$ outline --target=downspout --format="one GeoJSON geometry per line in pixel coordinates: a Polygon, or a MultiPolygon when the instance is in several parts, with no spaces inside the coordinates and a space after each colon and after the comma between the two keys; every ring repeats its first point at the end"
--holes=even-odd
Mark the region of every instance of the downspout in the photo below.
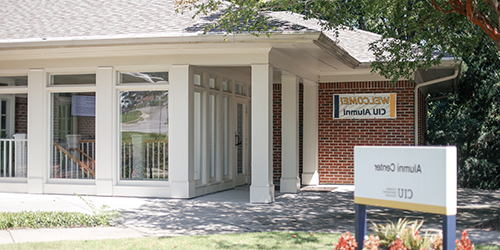
{"type": "Polygon", "coordinates": [[[460,70],[456,69],[453,75],[441,78],[436,79],[418,84],[415,86],[414,93],[414,124],[415,146],[418,146],[418,135],[419,137],[418,128],[419,130],[418,121],[418,98],[419,88],[431,85],[445,81],[455,79],[458,75],[460,70]]]}

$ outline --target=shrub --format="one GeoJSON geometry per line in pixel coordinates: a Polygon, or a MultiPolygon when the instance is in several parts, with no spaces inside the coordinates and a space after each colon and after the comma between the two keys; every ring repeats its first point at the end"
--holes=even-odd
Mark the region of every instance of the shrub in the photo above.
{"type": "Polygon", "coordinates": [[[109,220],[107,221],[92,215],[74,212],[61,212],[24,211],[20,212],[0,212],[0,229],[34,228],[68,227],[94,227],[100,225],[109,225],[109,220]]]}
{"type": "Polygon", "coordinates": [[[119,214],[119,212],[115,210],[108,210],[109,206],[104,205],[99,209],[96,208],[92,201],[84,199],[80,195],[76,195],[80,198],[87,204],[92,211],[92,214],[88,214],[75,212],[51,212],[33,211],[11,212],[0,212],[0,230],[8,229],[29,228],[40,228],[67,227],[84,227],[109,226],[119,214]]]}
{"type": "Polygon", "coordinates": [[[461,239],[459,241],[457,238],[456,243],[456,249],[459,250],[470,250],[474,249],[474,244],[472,244],[467,234],[467,232],[468,231],[464,230],[461,235],[461,239]]]}
{"type": "MultiPolygon", "coordinates": [[[[382,249],[397,250],[417,250],[424,249],[443,250],[443,242],[442,235],[438,234],[432,235],[427,234],[423,237],[418,233],[424,221],[418,221],[410,222],[406,219],[399,219],[397,223],[395,224],[391,222],[385,225],[378,225],[374,223],[372,224],[372,228],[376,235],[365,236],[363,249],[372,250],[382,249]]],[[[456,250],[470,250],[474,249],[474,245],[470,241],[467,235],[467,231],[463,231],[461,239],[456,241],[456,250]]]]}
{"type": "Polygon", "coordinates": [[[335,246],[335,250],[356,250],[357,248],[357,243],[355,238],[347,231],[344,235],[343,233],[340,238],[338,243],[335,243],[336,247],[335,246]]]}
{"type": "Polygon", "coordinates": [[[379,249],[380,241],[379,237],[377,236],[369,235],[371,236],[365,236],[364,245],[364,249],[371,250],[375,250],[379,249]]]}

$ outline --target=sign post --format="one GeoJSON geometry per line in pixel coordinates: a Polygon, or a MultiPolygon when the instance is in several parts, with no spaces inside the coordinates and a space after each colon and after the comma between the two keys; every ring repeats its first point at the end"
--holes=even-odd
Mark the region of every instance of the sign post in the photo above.
{"type": "Polygon", "coordinates": [[[443,147],[413,147],[355,146],[354,151],[354,173],[355,189],[354,198],[356,213],[356,237],[358,244],[358,249],[362,249],[364,236],[366,232],[366,205],[418,211],[439,214],[443,215],[443,249],[455,249],[455,242],[457,190],[456,176],[456,150],[455,146],[443,147]]]}

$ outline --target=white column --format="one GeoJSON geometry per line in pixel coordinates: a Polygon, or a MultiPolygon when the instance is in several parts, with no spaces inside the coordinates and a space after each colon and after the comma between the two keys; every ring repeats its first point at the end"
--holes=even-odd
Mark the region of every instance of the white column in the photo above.
{"type": "Polygon", "coordinates": [[[28,193],[43,193],[43,185],[46,181],[48,177],[45,173],[47,173],[47,165],[49,153],[52,146],[51,141],[49,144],[50,133],[47,119],[50,113],[48,107],[47,94],[45,90],[47,76],[45,71],[42,69],[30,69],[28,73],[28,115],[29,115],[27,123],[28,145],[28,172],[27,176],[28,188],[28,193]]]}
{"type": "Polygon", "coordinates": [[[114,173],[116,173],[118,164],[115,159],[117,154],[117,147],[114,147],[116,139],[116,131],[118,128],[115,117],[116,117],[115,107],[117,105],[114,88],[114,69],[111,67],[98,67],[96,75],[96,119],[95,124],[96,130],[95,134],[96,138],[96,160],[95,172],[96,188],[96,194],[109,196],[113,194],[113,186],[116,182],[114,173]]]}
{"type": "Polygon", "coordinates": [[[299,82],[297,77],[293,75],[283,73],[281,77],[282,97],[281,113],[282,127],[282,148],[280,192],[285,193],[297,193],[300,189],[299,166],[299,82]]]}
{"type": "Polygon", "coordinates": [[[272,181],[273,177],[272,165],[273,157],[273,135],[272,131],[273,121],[273,115],[272,111],[273,103],[272,97],[273,69],[272,65],[266,64],[261,65],[252,65],[251,80],[252,87],[251,128],[252,169],[252,183],[250,189],[250,202],[255,203],[267,203],[274,202],[274,185],[272,181]]]}
{"type": "Polygon", "coordinates": [[[169,93],[169,141],[168,145],[169,149],[169,184],[171,188],[171,198],[190,198],[195,196],[194,165],[194,124],[193,119],[194,109],[193,98],[194,100],[193,73],[192,65],[173,65],[169,73],[169,80],[170,84],[169,93]]]}
{"type": "Polygon", "coordinates": [[[303,168],[302,181],[303,185],[319,185],[318,158],[318,86],[316,83],[304,80],[303,110],[303,168]]]}

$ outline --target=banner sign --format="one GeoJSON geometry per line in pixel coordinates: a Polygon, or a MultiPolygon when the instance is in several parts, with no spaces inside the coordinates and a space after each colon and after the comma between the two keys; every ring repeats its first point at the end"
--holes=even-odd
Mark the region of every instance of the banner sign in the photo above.
{"type": "Polygon", "coordinates": [[[442,147],[422,147],[408,146],[404,147],[380,146],[355,146],[354,151],[354,180],[355,184],[354,201],[357,204],[369,205],[425,212],[446,215],[456,215],[457,191],[457,156],[456,147],[452,146],[442,147]]]}
{"type": "Polygon", "coordinates": [[[73,116],[82,116],[95,117],[95,96],[87,96],[73,95],[72,97],[71,114],[73,116]]]}
{"type": "Polygon", "coordinates": [[[396,93],[382,93],[380,94],[349,94],[333,95],[333,119],[369,119],[392,118],[396,118],[396,93]]]}

